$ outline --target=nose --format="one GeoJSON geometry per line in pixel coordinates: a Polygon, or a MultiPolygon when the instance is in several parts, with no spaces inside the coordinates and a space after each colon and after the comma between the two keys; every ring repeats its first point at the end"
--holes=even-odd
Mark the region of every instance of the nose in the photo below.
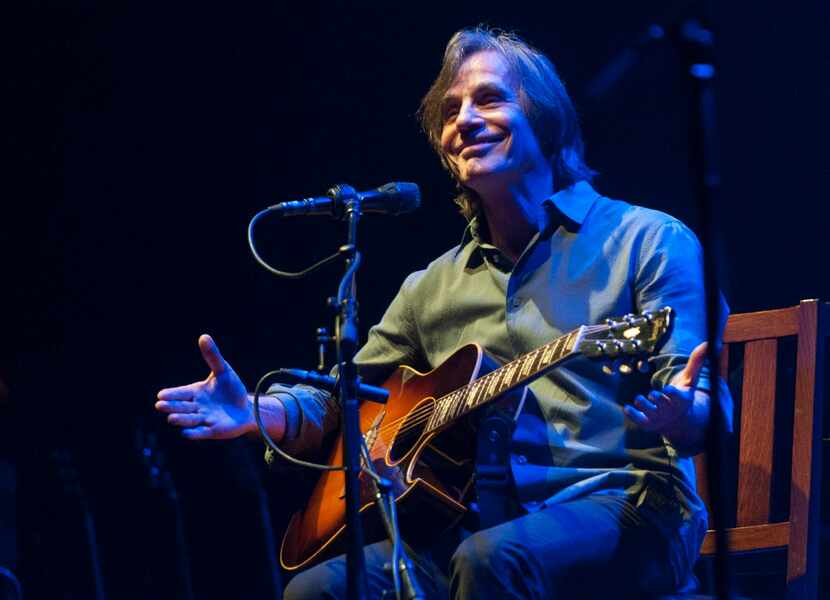
{"type": "Polygon", "coordinates": [[[455,121],[456,125],[460,131],[468,131],[477,129],[483,123],[481,116],[474,103],[467,100],[460,105],[455,121]]]}

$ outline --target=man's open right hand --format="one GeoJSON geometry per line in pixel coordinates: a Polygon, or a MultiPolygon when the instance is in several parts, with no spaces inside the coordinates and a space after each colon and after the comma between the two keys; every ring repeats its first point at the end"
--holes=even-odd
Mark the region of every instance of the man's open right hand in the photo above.
{"type": "Polygon", "coordinates": [[[225,361],[213,339],[207,334],[200,336],[198,343],[201,353],[211,372],[205,380],[178,387],[162,389],[158,393],[155,408],[161,412],[166,413],[168,422],[182,428],[183,437],[196,440],[209,439],[228,439],[238,437],[256,429],[245,386],[230,365],[225,361]]]}

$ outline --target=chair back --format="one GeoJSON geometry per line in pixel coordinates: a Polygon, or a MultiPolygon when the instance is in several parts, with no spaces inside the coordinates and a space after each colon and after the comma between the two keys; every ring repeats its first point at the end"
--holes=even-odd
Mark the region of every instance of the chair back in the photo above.
{"type": "MultiPolygon", "coordinates": [[[[787,551],[787,586],[799,580],[806,597],[816,598],[820,497],[821,421],[828,326],[828,304],[806,299],[796,306],[782,309],[730,315],[726,326],[720,364],[720,372],[725,378],[743,353],[742,367],[730,373],[740,376],[729,380],[740,419],[736,419],[737,469],[734,527],[728,528],[729,551],[736,552],[784,547],[787,551]],[[788,506],[782,521],[772,513],[773,484],[781,481],[789,479],[788,506]],[[796,355],[789,370],[782,366],[786,357],[781,354],[794,347],[796,355]]],[[[708,507],[709,501],[705,455],[696,457],[698,490],[708,507]]],[[[715,552],[715,532],[711,530],[706,534],[701,553],[710,556],[715,552]]]]}

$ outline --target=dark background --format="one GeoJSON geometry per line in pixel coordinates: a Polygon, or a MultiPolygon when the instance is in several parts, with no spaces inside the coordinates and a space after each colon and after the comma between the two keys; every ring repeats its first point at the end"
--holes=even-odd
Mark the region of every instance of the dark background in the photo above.
{"type": "MultiPolygon", "coordinates": [[[[275,279],[255,264],[246,246],[245,227],[256,210],[279,201],[321,194],[333,183],[345,180],[360,190],[393,180],[416,181],[423,192],[421,211],[398,219],[367,217],[360,231],[365,260],[358,279],[363,329],[377,321],[405,276],[458,242],[464,224],[451,202],[453,187],[416,125],[415,110],[438,69],[445,42],[456,29],[482,22],[516,30],[554,59],[580,111],[590,164],[601,173],[594,185],[606,195],[670,212],[701,232],[689,169],[689,95],[683,62],[673,41],[645,45],[621,82],[600,99],[589,99],[584,88],[601,67],[634,43],[651,22],[670,24],[701,13],[700,3],[648,1],[630,3],[593,0],[578,3],[448,2],[428,6],[385,3],[35,2],[2,18],[8,105],[6,139],[13,151],[2,210],[3,289],[0,376],[10,386],[12,402],[0,400],[4,455],[18,463],[19,552],[8,551],[30,598],[92,598],[84,502],[94,518],[104,587],[110,598],[180,598],[175,503],[150,472],[142,450],[150,439],[176,487],[196,597],[274,597],[275,584],[266,567],[274,550],[262,520],[268,506],[276,529],[302,493],[301,477],[263,477],[260,446],[252,442],[187,443],[151,410],[156,390],[205,377],[195,339],[209,331],[248,385],[274,366],[315,367],[314,329],[331,324],[323,300],[334,293],[339,265],[295,283],[275,279]]],[[[830,104],[830,4],[802,0],[789,3],[715,3],[722,188],[716,215],[721,283],[733,312],[788,306],[808,297],[830,298],[826,245],[827,109],[830,104]]],[[[320,219],[263,222],[257,239],[271,262],[297,269],[331,252],[345,239],[341,225],[320,219]]]]}

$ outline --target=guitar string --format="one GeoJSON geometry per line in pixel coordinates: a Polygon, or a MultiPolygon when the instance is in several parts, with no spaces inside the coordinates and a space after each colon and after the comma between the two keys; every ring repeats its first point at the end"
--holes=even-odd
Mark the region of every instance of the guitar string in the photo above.
{"type": "MultiPolygon", "coordinates": [[[[378,430],[378,434],[387,433],[396,428],[398,423],[410,419],[406,427],[402,427],[398,430],[398,434],[404,433],[412,429],[420,426],[420,424],[430,419],[435,410],[435,405],[451,395],[474,384],[467,385],[446,395],[434,400],[431,404],[426,405],[407,414],[402,417],[384,424],[378,430]]],[[[591,326],[585,326],[583,333],[587,334],[610,329],[609,325],[595,325],[591,326]]],[[[535,372],[548,368],[565,356],[564,353],[540,369],[535,372]]],[[[476,380],[476,383],[481,381],[506,367],[511,363],[510,363],[476,380]]],[[[545,346],[542,346],[539,350],[557,344],[560,338],[545,346]]],[[[574,331],[561,337],[564,338],[576,332],[574,331]]],[[[517,359],[514,363],[518,363],[523,359],[517,359]]],[[[567,349],[567,342],[563,349],[567,349]]]]}
{"type": "MultiPolygon", "coordinates": [[[[414,428],[419,427],[421,423],[430,419],[435,411],[435,407],[437,403],[443,401],[453,394],[457,394],[461,390],[475,384],[469,384],[435,400],[431,403],[408,413],[402,417],[386,423],[377,431],[380,433],[387,433],[391,430],[396,428],[399,422],[409,419],[407,426],[399,429],[398,433],[404,433],[414,428]]],[[[565,356],[564,354],[557,357],[540,369],[535,370],[534,374],[551,366],[565,356]]],[[[493,375],[509,365],[505,365],[499,369],[477,379],[475,383],[478,383],[493,375]]],[[[500,389],[497,395],[500,395],[504,390],[500,389]]],[[[512,382],[510,386],[515,386],[517,382],[512,382]]],[[[550,344],[556,344],[558,340],[550,344]]],[[[514,362],[518,363],[521,359],[514,362]]],[[[567,349],[566,345],[563,350],[567,349]]]]}
{"type": "MultiPolygon", "coordinates": [[[[408,413],[402,417],[388,422],[379,428],[378,433],[386,433],[396,428],[398,423],[410,419],[406,427],[399,428],[398,433],[404,433],[412,429],[420,426],[420,424],[430,419],[435,411],[435,405],[455,393],[474,384],[469,384],[435,400],[431,403],[408,413]]],[[[597,325],[595,326],[586,327],[586,333],[607,329],[607,325],[597,325]]],[[[536,369],[534,374],[551,366],[566,355],[562,354],[540,369],[536,369]]],[[[499,369],[488,374],[476,380],[477,383],[491,376],[512,363],[508,363],[499,369]]],[[[555,345],[561,338],[558,339],[545,346],[541,347],[540,349],[555,345]]],[[[517,359],[514,363],[518,363],[523,359],[517,359]]],[[[510,386],[515,386],[517,382],[513,382],[510,386]]],[[[567,349],[567,342],[563,349],[567,349]]]]}
{"type": "MultiPolygon", "coordinates": [[[[479,382],[483,381],[497,373],[498,369],[476,380],[473,384],[469,384],[435,400],[431,403],[427,404],[408,413],[402,417],[385,423],[378,431],[384,433],[395,428],[397,424],[408,419],[407,427],[402,427],[398,433],[403,433],[413,428],[418,426],[423,422],[429,420],[435,411],[436,404],[443,401],[452,395],[479,382]]],[[[556,360],[541,368],[543,369],[548,367],[561,358],[558,356],[556,360]]],[[[513,382],[510,386],[515,386],[517,382],[513,382]]],[[[498,393],[502,393],[502,388],[498,393]]]]}

